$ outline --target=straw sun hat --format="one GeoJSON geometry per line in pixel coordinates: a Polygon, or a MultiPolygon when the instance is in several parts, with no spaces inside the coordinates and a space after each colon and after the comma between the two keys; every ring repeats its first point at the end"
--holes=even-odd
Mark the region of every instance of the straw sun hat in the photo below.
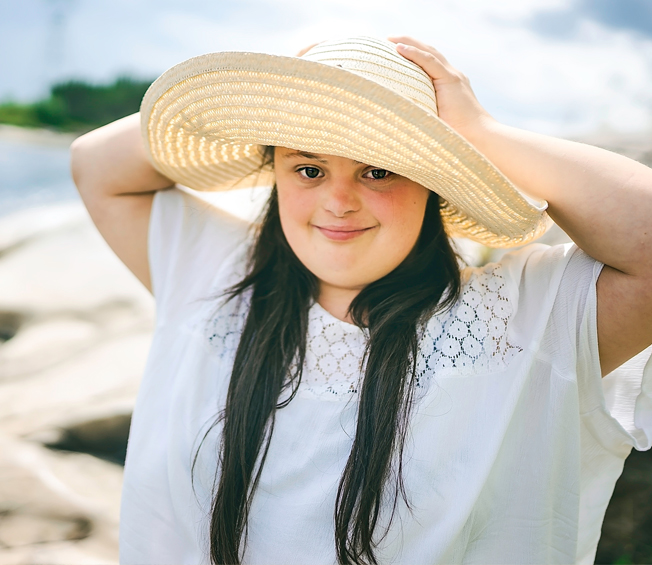
{"type": "Polygon", "coordinates": [[[144,97],[141,108],[143,138],[154,166],[168,178],[193,189],[219,191],[240,187],[270,186],[274,181],[273,170],[262,168],[264,146],[279,146],[315,153],[342,156],[400,174],[438,193],[445,201],[442,213],[449,235],[469,238],[489,246],[508,247],[522,244],[543,234],[548,224],[545,202],[528,199],[473,146],[438,118],[435,95],[431,79],[420,67],[400,56],[391,42],[361,37],[318,44],[300,58],[253,53],[227,52],[202,55],[176,65],[154,82],[144,97]]]}

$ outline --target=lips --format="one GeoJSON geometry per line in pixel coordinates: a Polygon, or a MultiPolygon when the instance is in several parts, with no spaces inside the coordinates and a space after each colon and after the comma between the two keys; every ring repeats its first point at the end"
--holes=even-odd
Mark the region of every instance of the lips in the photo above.
{"type": "Polygon", "coordinates": [[[347,241],[361,236],[374,228],[375,227],[337,226],[328,225],[324,226],[313,226],[317,229],[327,238],[336,241],[347,241]]]}

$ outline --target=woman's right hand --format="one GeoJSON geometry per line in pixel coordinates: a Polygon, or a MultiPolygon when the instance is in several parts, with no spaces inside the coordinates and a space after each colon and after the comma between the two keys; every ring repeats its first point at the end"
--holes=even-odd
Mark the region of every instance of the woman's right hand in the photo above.
{"type": "Polygon", "coordinates": [[[310,45],[301,49],[296,55],[296,57],[301,57],[310,50],[314,47],[320,43],[318,42],[310,45]]]}
{"type": "Polygon", "coordinates": [[[101,234],[116,254],[146,287],[151,290],[147,248],[147,237],[153,196],[156,191],[172,186],[173,182],[156,171],[150,163],[142,140],[139,114],[134,114],[88,133],[75,140],[71,147],[71,168],[73,178],[88,211],[101,234]]]}

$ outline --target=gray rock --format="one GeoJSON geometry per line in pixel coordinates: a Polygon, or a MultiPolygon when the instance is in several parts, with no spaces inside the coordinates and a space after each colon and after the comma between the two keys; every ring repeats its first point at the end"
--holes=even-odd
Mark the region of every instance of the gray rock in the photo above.
{"type": "Polygon", "coordinates": [[[148,350],[153,324],[153,299],[117,259],[100,237],[80,204],[21,213],[0,222],[0,563],[117,563],[119,506],[125,445],[131,411],[148,350]]]}

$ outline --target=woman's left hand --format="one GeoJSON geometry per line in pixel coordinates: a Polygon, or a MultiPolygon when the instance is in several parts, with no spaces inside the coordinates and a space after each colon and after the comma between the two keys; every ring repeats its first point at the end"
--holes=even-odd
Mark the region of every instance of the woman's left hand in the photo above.
{"type": "Polygon", "coordinates": [[[439,117],[456,131],[469,139],[475,137],[476,130],[484,128],[493,119],[489,114],[480,104],[474,94],[468,78],[462,73],[453,67],[441,53],[432,47],[409,37],[401,36],[396,36],[387,38],[397,44],[398,53],[421,67],[430,77],[434,86],[436,97],[439,117]]]}
{"type": "Polygon", "coordinates": [[[652,343],[652,231],[649,226],[652,215],[652,170],[639,163],[599,148],[529,132],[502,124],[491,118],[475,98],[467,78],[457,70],[435,49],[408,37],[391,37],[390,41],[405,44],[407,48],[397,47],[398,52],[423,68],[433,81],[440,117],[472,143],[513,182],[531,196],[548,201],[550,215],[585,252],[606,265],[599,278],[597,288],[598,305],[597,320],[599,352],[603,375],[608,373],[652,343]]]}

